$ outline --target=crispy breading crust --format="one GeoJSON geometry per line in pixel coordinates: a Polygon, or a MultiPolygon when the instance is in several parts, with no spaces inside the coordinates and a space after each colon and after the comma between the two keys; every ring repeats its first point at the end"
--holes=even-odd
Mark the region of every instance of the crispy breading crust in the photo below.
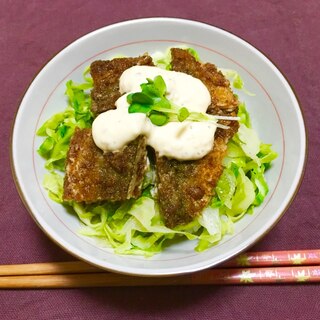
{"type": "Polygon", "coordinates": [[[92,137],[91,129],[81,129],[77,128],[71,140],[70,147],[67,158],[66,169],[66,173],[64,181],[64,189],[63,200],[68,201],[84,202],[88,203],[106,200],[111,201],[123,201],[132,198],[136,198],[140,196],[141,192],[141,187],[145,173],[147,160],[146,141],[146,137],[140,136],[126,146],[122,151],[116,152],[102,152],[95,144],[92,137]]]}
{"type": "MultiPolygon", "coordinates": [[[[214,192],[214,188],[221,175],[223,170],[222,161],[226,153],[228,140],[238,131],[238,121],[223,121],[223,123],[230,126],[229,130],[217,129],[214,144],[212,151],[203,158],[199,160],[189,161],[179,161],[156,155],[157,184],[159,207],[167,226],[172,228],[178,225],[187,223],[193,220],[209,203],[214,192]]],[[[230,89],[229,83],[213,64],[202,64],[198,62],[185,50],[175,48],[171,50],[172,60],[171,64],[174,71],[184,72],[202,80],[209,90],[211,97],[211,104],[207,113],[215,114],[236,116],[237,112],[238,101],[230,89]]]]}
{"type": "Polygon", "coordinates": [[[169,227],[172,228],[178,225],[187,223],[193,220],[208,204],[213,194],[213,189],[223,170],[221,163],[225,154],[226,146],[222,138],[217,138],[214,149],[202,159],[191,161],[180,161],[157,156],[156,164],[158,183],[158,196],[160,211],[165,220],[165,224],[169,227]]]}
{"type": "Polygon", "coordinates": [[[90,67],[90,72],[93,80],[94,86],[91,92],[92,104],[91,108],[92,112],[96,115],[108,110],[115,109],[115,102],[121,95],[119,91],[119,81],[120,77],[125,70],[133,66],[138,65],[146,65],[153,66],[152,58],[146,54],[142,56],[133,58],[116,58],[112,60],[104,60],[106,61],[98,60],[93,62],[90,67]]]}

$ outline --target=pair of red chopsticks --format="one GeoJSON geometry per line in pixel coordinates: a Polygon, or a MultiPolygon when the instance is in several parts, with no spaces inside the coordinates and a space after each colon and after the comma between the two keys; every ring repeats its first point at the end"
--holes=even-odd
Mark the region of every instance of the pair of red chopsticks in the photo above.
{"type": "Polygon", "coordinates": [[[25,288],[65,288],[88,287],[129,286],[149,286],[172,285],[220,285],[231,284],[235,285],[244,284],[296,283],[320,282],[320,250],[297,250],[293,251],[251,252],[242,254],[216,268],[206,270],[184,275],[165,277],[140,277],[118,274],[105,271],[80,261],[66,262],[58,262],[12,265],[4,265],[0,266],[0,288],[25,288]]]}

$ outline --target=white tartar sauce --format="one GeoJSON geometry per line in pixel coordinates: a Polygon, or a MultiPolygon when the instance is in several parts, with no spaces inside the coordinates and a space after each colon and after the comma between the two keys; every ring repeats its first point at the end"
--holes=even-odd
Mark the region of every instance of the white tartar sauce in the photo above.
{"type": "Polygon", "coordinates": [[[176,105],[187,108],[192,111],[205,113],[211,102],[210,93],[204,84],[198,79],[184,73],[165,70],[157,67],[145,66],[135,66],[125,70],[120,78],[120,91],[123,95],[116,101],[116,109],[107,111],[99,115],[94,121],[92,127],[92,132],[94,141],[97,146],[104,151],[119,151],[127,144],[132,141],[140,135],[147,136],[147,144],[151,146],[158,152],[160,156],[165,156],[179,160],[193,160],[202,158],[212,150],[216,128],[215,123],[186,121],[180,122],[170,122],[162,126],[155,126],[144,113],[128,113],[128,109],[129,105],[126,98],[129,93],[141,91],[140,84],[145,83],[147,78],[153,79],[158,75],[162,75],[167,87],[167,93],[166,97],[176,105]]]}

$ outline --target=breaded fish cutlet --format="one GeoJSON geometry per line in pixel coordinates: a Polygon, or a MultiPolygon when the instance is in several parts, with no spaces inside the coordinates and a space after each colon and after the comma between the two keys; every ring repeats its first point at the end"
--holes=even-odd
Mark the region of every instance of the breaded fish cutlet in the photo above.
{"type": "Polygon", "coordinates": [[[180,161],[157,156],[156,161],[156,165],[158,184],[158,197],[160,212],[164,218],[166,226],[172,228],[176,226],[190,222],[201,213],[201,212],[209,203],[213,194],[213,189],[223,171],[222,161],[226,151],[226,145],[221,138],[217,138],[214,149],[202,159],[190,161],[180,161]]]}
{"type": "Polygon", "coordinates": [[[93,62],[90,67],[90,72],[93,80],[94,86],[91,92],[92,105],[91,108],[93,114],[97,115],[101,113],[115,108],[115,103],[117,99],[121,96],[119,89],[119,81],[120,77],[125,70],[133,66],[140,65],[144,65],[153,66],[152,58],[147,55],[143,55],[143,56],[131,58],[117,58],[110,60],[98,60],[93,62]]]}
{"type": "Polygon", "coordinates": [[[64,188],[63,199],[66,201],[71,201],[91,203],[101,201],[123,201],[132,198],[136,198],[140,196],[141,192],[141,187],[145,173],[147,161],[146,137],[140,136],[130,143],[121,151],[115,153],[111,152],[104,152],[97,147],[94,142],[92,136],[91,129],[81,129],[77,128],[71,140],[66,162],[66,172],[64,182],[64,188]]]}
{"type": "MultiPolygon", "coordinates": [[[[64,192],[63,197],[65,201],[71,201],[91,203],[101,201],[123,201],[132,198],[138,198],[141,194],[141,188],[147,164],[146,137],[140,136],[130,143],[122,150],[115,153],[102,151],[95,144],[92,137],[91,129],[77,129],[74,134],[71,140],[66,162],[66,173],[64,181],[64,192]]],[[[117,58],[105,61],[99,60],[93,62],[90,66],[90,71],[93,81],[93,88],[91,92],[92,105],[91,106],[92,113],[96,116],[103,112],[114,109],[116,100],[120,97],[119,86],[119,80],[122,73],[127,69],[135,65],[153,65],[152,58],[146,54],[142,56],[131,58],[117,58]]]]}
{"type": "MultiPolygon", "coordinates": [[[[239,125],[237,121],[221,121],[224,125],[229,125],[230,129],[217,129],[213,149],[206,156],[199,160],[183,161],[179,161],[156,155],[156,162],[158,199],[160,212],[163,217],[167,226],[171,228],[181,224],[185,224],[191,221],[200,214],[203,209],[208,205],[214,193],[214,189],[223,171],[222,161],[227,151],[227,142],[237,131],[239,125]]],[[[171,60],[172,70],[186,73],[201,80],[205,84],[209,91],[211,96],[211,104],[208,109],[208,113],[221,115],[236,116],[238,108],[238,101],[230,89],[229,81],[221,74],[213,64],[203,64],[195,60],[195,58],[185,50],[175,48],[171,50],[172,62],[171,60]]]]}

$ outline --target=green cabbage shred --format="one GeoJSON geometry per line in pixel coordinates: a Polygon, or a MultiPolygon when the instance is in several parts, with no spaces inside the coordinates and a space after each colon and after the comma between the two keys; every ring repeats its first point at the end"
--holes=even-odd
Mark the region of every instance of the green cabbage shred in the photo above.
{"type": "MultiPolygon", "coordinates": [[[[195,250],[201,252],[218,243],[225,235],[233,233],[234,223],[246,214],[252,214],[254,207],[259,206],[264,200],[269,191],[267,182],[265,178],[265,171],[270,168],[272,162],[277,156],[269,144],[261,142],[257,134],[252,128],[249,114],[244,103],[240,104],[238,113],[240,125],[239,131],[228,143],[227,155],[223,161],[224,170],[215,189],[215,195],[212,199],[209,206],[205,208],[200,216],[188,224],[171,229],[166,227],[160,213],[155,199],[154,170],[149,166],[143,185],[143,192],[140,198],[119,203],[86,204],[73,202],[65,203],[62,198],[63,190],[63,176],[65,168],[65,162],[70,141],[76,127],[85,128],[91,127],[93,118],[90,108],[91,104],[90,90],[93,86],[88,67],[84,73],[84,81],[78,84],[70,80],[66,83],[67,106],[64,111],[54,115],[49,119],[38,129],[37,134],[43,137],[43,141],[37,151],[45,160],[45,167],[48,171],[44,178],[43,185],[51,199],[74,211],[82,223],[80,234],[98,239],[106,246],[114,249],[114,253],[142,255],[148,257],[160,252],[173,243],[181,239],[196,240],[195,250]]],[[[170,70],[170,50],[164,54],[155,56],[154,60],[158,66],[170,70]]],[[[234,85],[238,89],[244,89],[243,81],[235,71],[227,70],[234,79],[234,85]]],[[[199,61],[198,53],[193,49],[189,48],[189,52],[199,61]]]]}

